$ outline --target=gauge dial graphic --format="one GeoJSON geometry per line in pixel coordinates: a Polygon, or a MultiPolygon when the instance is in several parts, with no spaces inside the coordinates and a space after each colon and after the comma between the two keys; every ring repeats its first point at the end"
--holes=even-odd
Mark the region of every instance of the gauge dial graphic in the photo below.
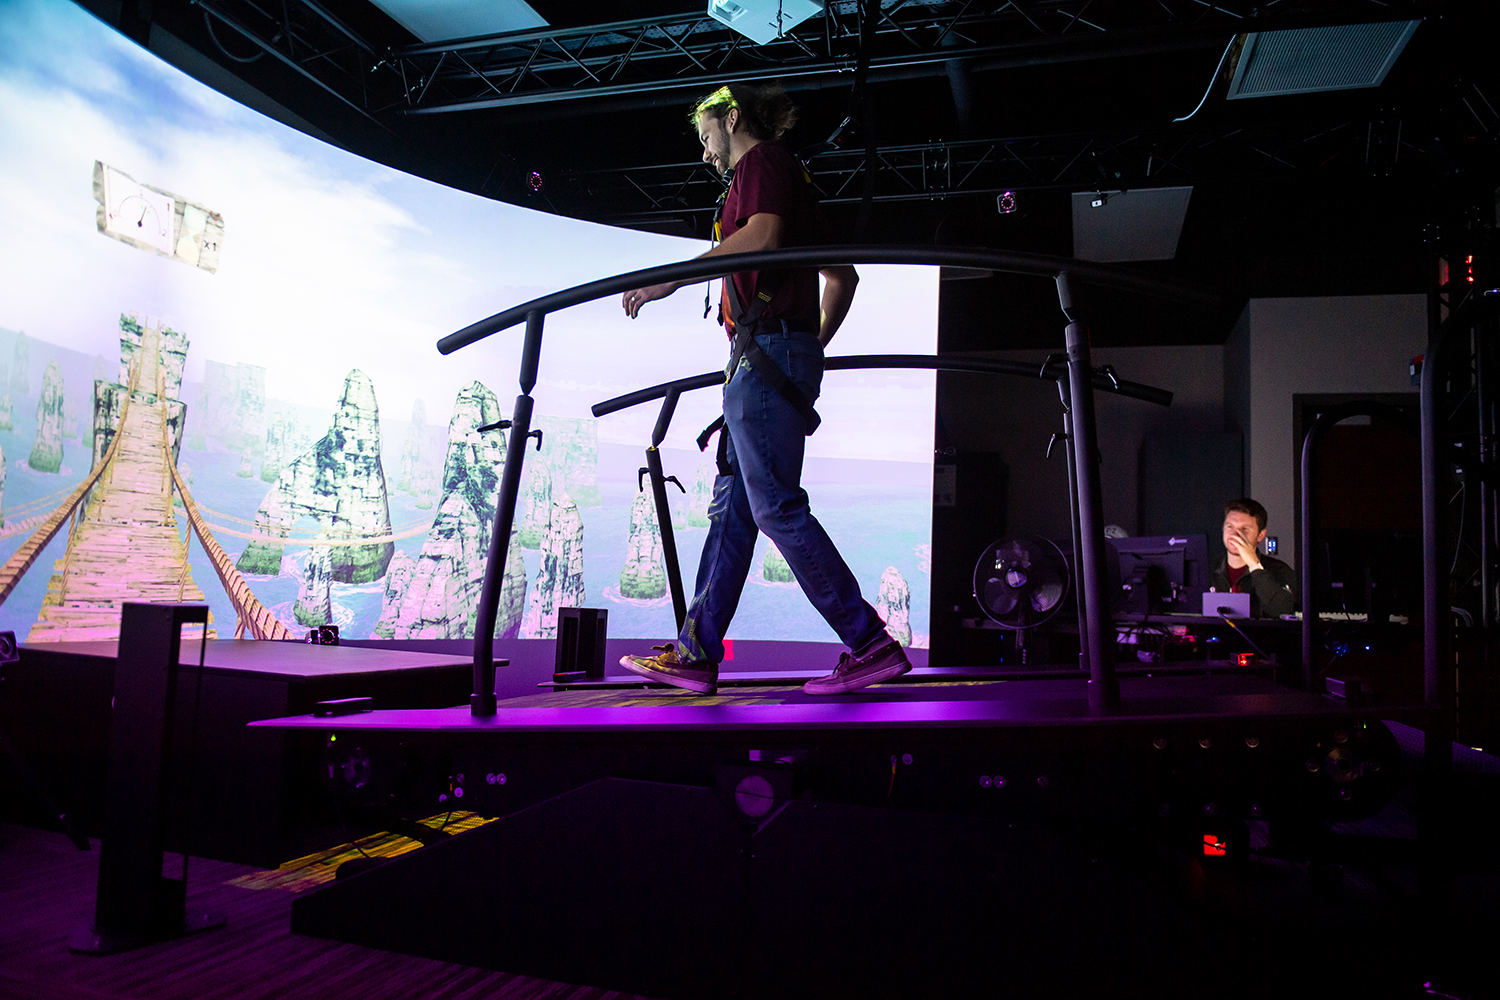
{"type": "Polygon", "coordinates": [[[109,167],[105,168],[106,232],[140,242],[170,256],[175,251],[174,236],[173,198],[151,190],[109,167]]]}

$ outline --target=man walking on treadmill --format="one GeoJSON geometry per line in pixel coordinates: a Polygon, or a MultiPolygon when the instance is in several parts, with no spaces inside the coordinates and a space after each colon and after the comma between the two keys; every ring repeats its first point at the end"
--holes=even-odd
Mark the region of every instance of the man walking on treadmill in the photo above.
{"type": "MultiPolygon", "coordinates": [[[[718,472],[708,513],[710,523],[686,620],[676,643],[657,647],[657,656],[624,656],[620,664],[637,674],[706,695],[716,691],[724,637],[749,574],[758,531],[764,531],[781,552],[806,596],[852,652],[843,653],[831,674],[808,681],[803,690],[816,695],[845,693],[893,678],[911,670],[903,649],[890,635],[812,511],[800,483],[806,436],[814,432],[819,418],[813,409],[823,374],[823,351],[848,312],[859,277],[852,266],[736,273],[723,279],[721,318],[732,344],[725,386],[718,472]],[[827,282],[820,303],[818,273],[827,282]]],[[[779,140],[795,121],[795,109],[783,91],[730,84],[695,104],[691,117],[703,147],[703,159],[731,181],[722,205],[720,242],[702,256],[759,251],[817,243],[816,205],[807,171],[779,140]]],[[[621,301],[626,314],[635,319],[644,303],[670,295],[685,281],[627,291],[621,301]]]]}

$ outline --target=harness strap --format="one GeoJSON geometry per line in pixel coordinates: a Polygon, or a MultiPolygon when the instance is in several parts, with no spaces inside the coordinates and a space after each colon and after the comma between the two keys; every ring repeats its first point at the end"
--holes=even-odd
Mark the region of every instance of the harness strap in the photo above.
{"type": "Polygon", "coordinates": [[[762,291],[748,310],[744,308],[731,276],[725,276],[724,287],[729,299],[734,340],[732,353],[726,381],[733,377],[741,358],[748,360],[754,369],[794,407],[804,419],[806,427],[805,434],[810,437],[820,424],[821,419],[804,393],[760,347],[755,340],[755,332],[770,296],[762,291]]]}

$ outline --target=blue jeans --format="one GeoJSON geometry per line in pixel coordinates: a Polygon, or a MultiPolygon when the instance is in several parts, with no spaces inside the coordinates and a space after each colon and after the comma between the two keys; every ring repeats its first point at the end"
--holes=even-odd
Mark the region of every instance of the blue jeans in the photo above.
{"type": "MultiPolygon", "coordinates": [[[[736,610],[751,567],[758,532],[763,531],[779,549],[806,596],[847,646],[857,651],[883,634],[885,624],[861,595],[857,581],[810,509],[807,493],[800,486],[805,446],[805,422],[799,411],[756,371],[747,359],[742,359],[723,390],[727,457],[732,474],[717,476],[708,512],[709,528],[699,565],[695,590],[678,643],[682,660],[721,662],[724,634],[736,610]]],[[[755,339],[765,353],[812,400],[818,396],[823,370],[823,350],[814,334],[786,331],[760,335],[755,339]]]]}

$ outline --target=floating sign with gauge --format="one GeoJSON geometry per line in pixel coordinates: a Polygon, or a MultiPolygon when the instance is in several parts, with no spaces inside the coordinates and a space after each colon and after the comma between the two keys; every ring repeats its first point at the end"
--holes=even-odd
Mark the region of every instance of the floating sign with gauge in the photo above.
{"type": "Polygon", "coordinates": [[[212,272],[217,270],[224,232],[223,216],[197,203],[138,181],[121,171],[97,161],[94,165],[93,188],[98,208],[95,216],[99,232],[138,248],[212,272]]]}

